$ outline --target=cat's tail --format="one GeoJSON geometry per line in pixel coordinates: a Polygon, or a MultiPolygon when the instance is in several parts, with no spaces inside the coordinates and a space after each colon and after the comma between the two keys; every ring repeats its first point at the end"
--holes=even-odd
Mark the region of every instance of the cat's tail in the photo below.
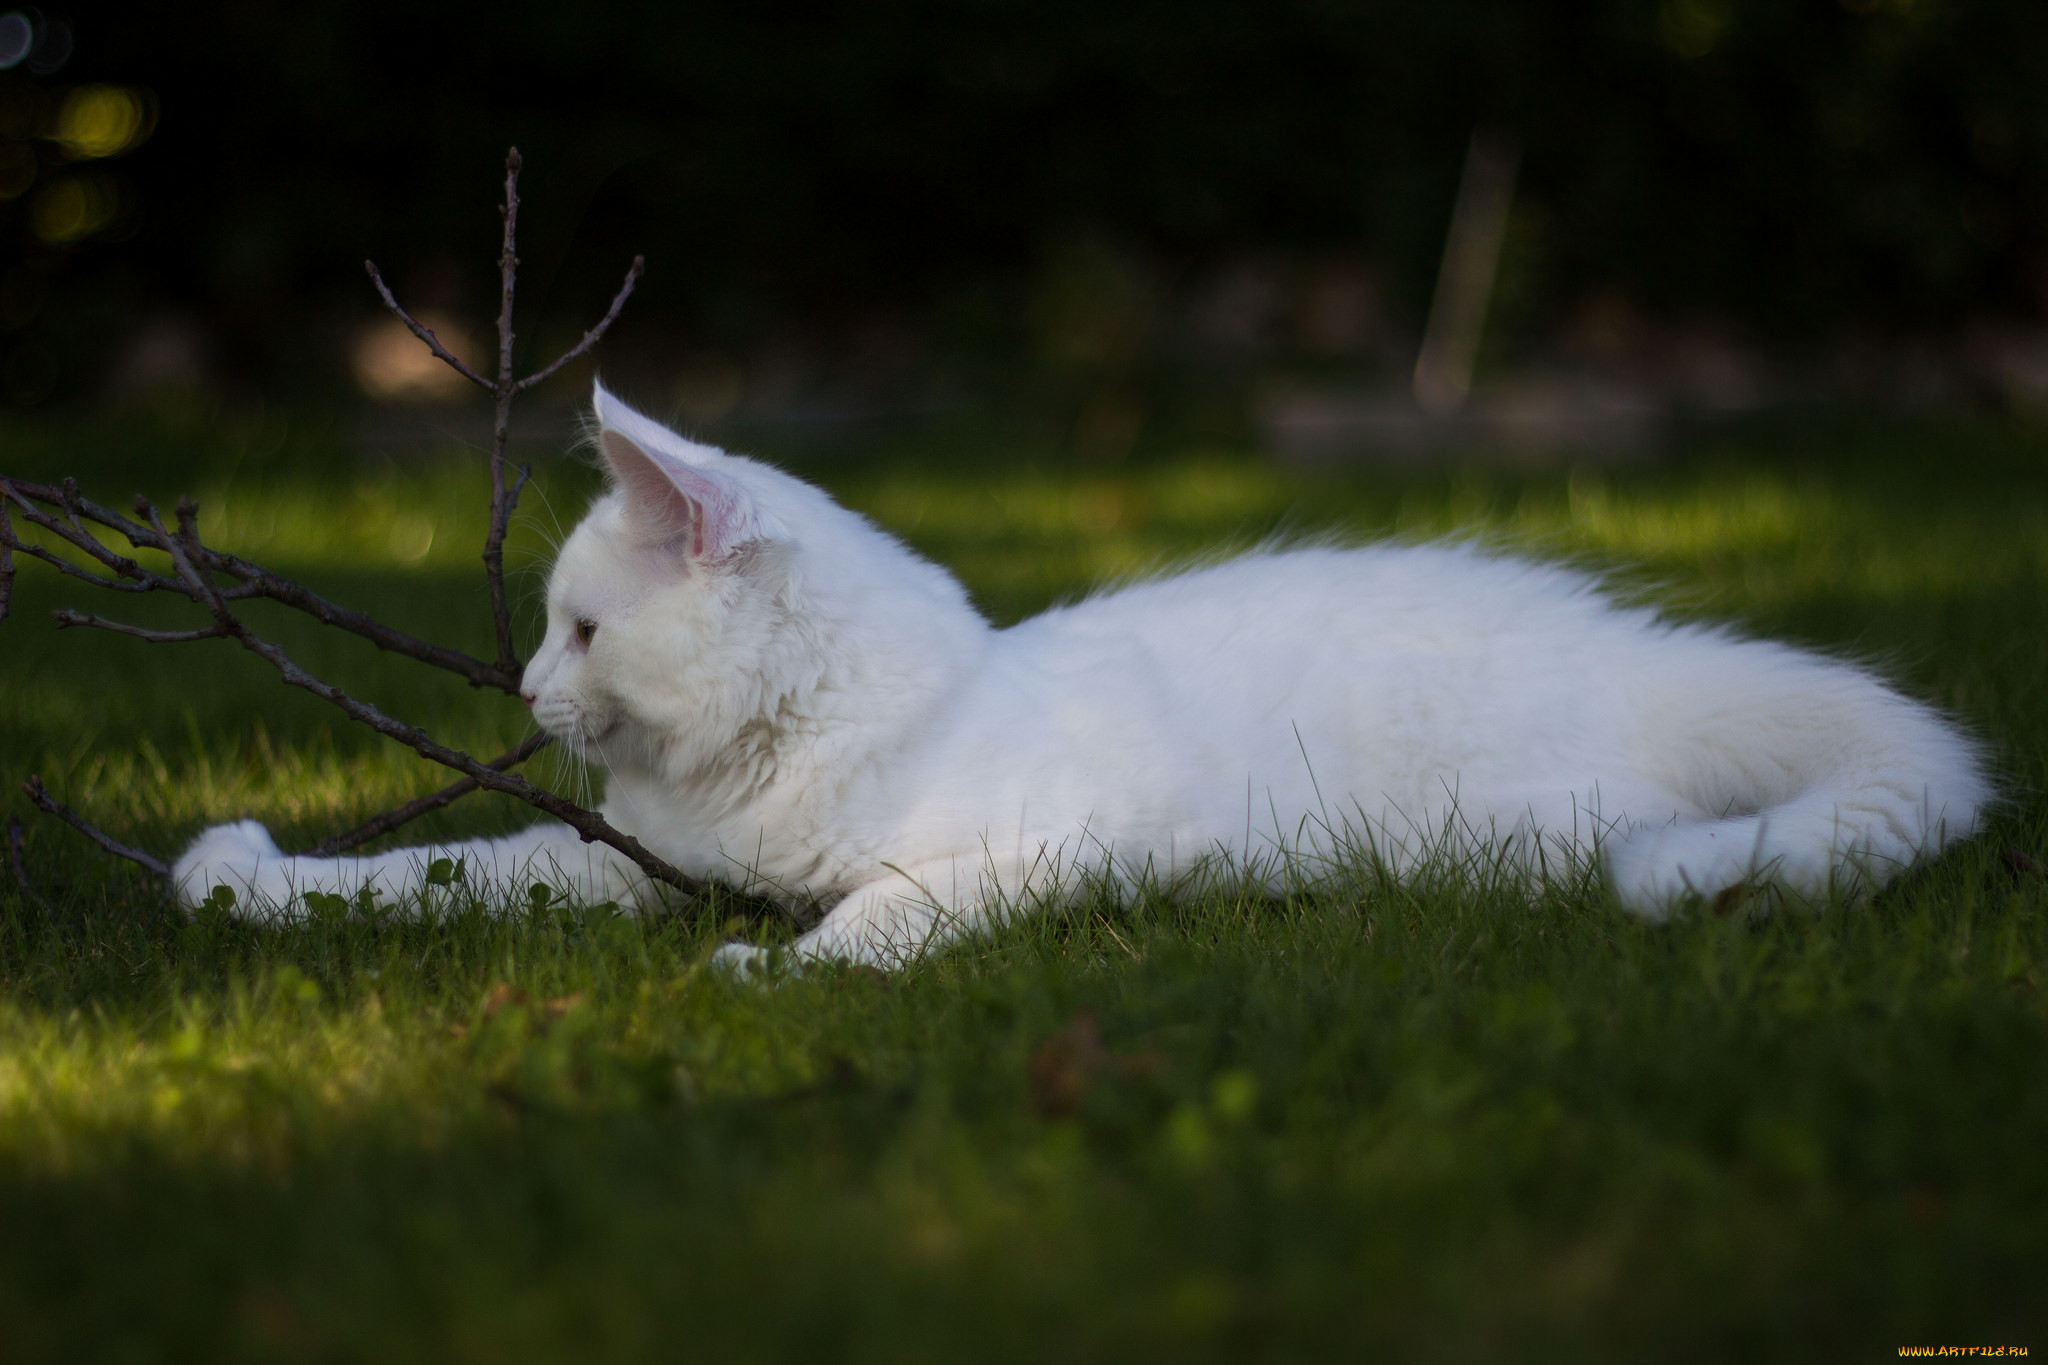
{"type": "Polygon", "coordinates": [[[1705,816],[1617,827],[1603,849],[1611,884],[1629,909],[1659,919],[1693,895],[1710,899],[1739,885],[1771,883],[1806,899],[1857,898],[1881,885],[1913,861],[1974,832],[1997,797],[1978,746],[1948,719],[1851,666],[1772,650],[1777,658],[1750,660],[1764,666],[1732,685],[1726,676],[1688,678],[1665,718],[1680,717],[1662,750],[1662,782],[1705,816]]]}

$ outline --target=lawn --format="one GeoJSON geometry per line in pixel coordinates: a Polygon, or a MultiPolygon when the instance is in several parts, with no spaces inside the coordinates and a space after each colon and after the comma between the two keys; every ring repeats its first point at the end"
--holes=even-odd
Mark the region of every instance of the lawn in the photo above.
{"type": "MultiPolygon", "coordinates": [[[[1524,473],[1291,473],[1232,443],[1164,440],[1119,466],[1088,465],[971,427],[904,430],[841,452],[789,449],[790,462],[960,574],[994,617],[1008,622],[1104,578],[1280,533],[1476,534],[1613,569],[1627,594],[1873,661],[1983,734],[2013,797],[1990,830],[1854,910],[1636,923],[1592,884],[1553,887],[1535,904],[1455,876],[1399,887],[1365,869],[1291,897],[1102,900],[890,975],[825,969],[766,989],[732,984],[702,964],[749,911],[736,900],[633,921],[552,905],[524,915],[266,928],[179,916],[135,869],[111,863],[18,799],[37,899],[0,880],[0,1354],[7,1359],[1115,1359],[1144,1358],[1871,1359],[1910,1344],[2048,1345],[2048,647],[2048,430],[1961,416],[1884,424],[1829,418],[1689,436],[1666,462],[1524,473]]],[[[46,609],[92,592],[25,564],[0,642],[0,792],[30,773],[118,836],[169,853],[206,823],[252,815],[308,841],[445,779],[218,642],[173,647],[51,627],[46,609]]],[[[460,451],[358,461],[342,427],[270,418],[183,429],[85,423],[0,430],[0,468],[32,478],[73,470],[100,502],[195,492],[207,537],[419,632],[485,651],[480,462],[460,451]]],[[[523,711],[303,621],[261,617],[306,665],[479,754],[523,735],[523,711]]],[[[542,468],[513,540],[529,626],[550,540],[575,519],[595,475],[566,461],[542,468]]],[[[523,809],[482,798],[430,818],[410,837],[512,828],[523,809]]],[[[193,623],[169,602],[139,616],[193,623]]]]}

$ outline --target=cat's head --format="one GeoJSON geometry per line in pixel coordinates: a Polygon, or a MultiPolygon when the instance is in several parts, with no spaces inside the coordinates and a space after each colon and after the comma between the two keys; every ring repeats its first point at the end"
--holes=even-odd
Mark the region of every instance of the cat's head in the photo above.
{"type": "Polygon", "coordinates": [[[789,685],[794,645],[795,545],[785,513],[804,521],[821,495],[773,469],[689,440],[632,410],[599,387],[594,401],[599,451],[613,483],[563,545],[547,588],[547,635],[526,668],[521,690],[539,724],[561,740],[594,747],[597,756],[613,760],[635,750],[669,763],[703,758],[672,749],[716,746],[789,685]]]}

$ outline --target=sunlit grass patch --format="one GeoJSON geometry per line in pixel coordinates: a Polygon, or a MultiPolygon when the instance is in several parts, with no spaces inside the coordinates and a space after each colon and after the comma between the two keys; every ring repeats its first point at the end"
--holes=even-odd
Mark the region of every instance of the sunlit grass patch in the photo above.
{"type": "MultiPolygon", "coordinates": [[[[334,566],[415,569],[479,565],[490,503],[481,459],[437,458],[408,471],[391,467],[310,483],[272,477],[198,489],[201,534],[209,544],[260,563],[300,569],[334,566]]],[[[544,558],[580,517],[582,501],[596,482],[584,470],[543,469],[523,493],[510,553],[514,561],[544,558]]]]}

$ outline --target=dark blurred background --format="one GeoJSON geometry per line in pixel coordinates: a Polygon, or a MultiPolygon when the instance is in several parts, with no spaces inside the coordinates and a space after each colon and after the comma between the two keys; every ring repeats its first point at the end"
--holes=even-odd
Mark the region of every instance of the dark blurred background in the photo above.
{"type": "Polygon", "coordinates": [[[360,262],[373,256],[402,294],[480,354],[495,307],[496,206],[507,144],[526,155],[522,355],[564,344],[601,311],[633,253],[648,255],[647,279],[604,357],[644,398],[700,423],[937,408],[1027,391],[1066,406],[1079,442],[1117,451],[1167,399],[1222,424],[1257,420],[1289,386],[1401,393],[1414,366],[1474,130],[1510,138],[1521,154],[1477,364],[1481,383],[1564,374],[1637,402],[1733,410],[1818,396],[2048,406],[2048,6],[2037,0],[1691,0],[1538,4],[1520,0],[1171,0],[827,4],[128,3],[10,12],[0,29],[0,404],[21,411],[149,403],[435,403],[448,395],[379,322],[360,262]]]}

